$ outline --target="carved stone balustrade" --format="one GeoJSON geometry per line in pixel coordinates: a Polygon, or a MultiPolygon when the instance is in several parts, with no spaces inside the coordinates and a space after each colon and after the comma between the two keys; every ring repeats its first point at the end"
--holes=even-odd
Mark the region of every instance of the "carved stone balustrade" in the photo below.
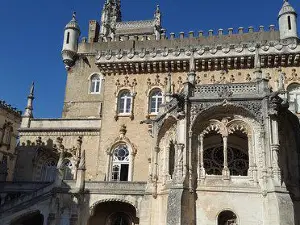
{"type": "Polygon", "coordinates": [[[237,98],[237,99],[241,98],[262,97],[264,93],[263,90],[261,90],[259,82],[252,82],[248,83],[244,83],[226,84],[213,84],[201,85],[197,85],[194,90],[194,95],[192,99],[220,99],[237,98]]]}

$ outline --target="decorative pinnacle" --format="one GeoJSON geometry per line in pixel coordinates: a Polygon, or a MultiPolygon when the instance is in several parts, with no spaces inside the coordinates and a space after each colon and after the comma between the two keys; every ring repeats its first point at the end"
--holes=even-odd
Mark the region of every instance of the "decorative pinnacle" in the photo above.
{"type": "Polygon", "coordinates": [[[27,98],[27,103],[23,117],[27,117],[32,118],[33,116],[33,107],[34,91],[34,83],[33,81],[30,89],[30,92],[27,98]]]}
{"type": "Polygon", "coordinates": [[[76,20],[76,11],[74,11],[72,15],[72,20],[76,20]]]}
{"type": "Polygon", "coordinates": [[[156,12],[158,12],[159,14],[160,10],[160,6],[158,4],[156,7],[156,12]]]}
{"type": "Polygon", "coordinates": [[[32,98],[33,100],[34,96],[34,83],[33,81],[30,89],[30,93],[28,97],[28,98],[32,98]]]}

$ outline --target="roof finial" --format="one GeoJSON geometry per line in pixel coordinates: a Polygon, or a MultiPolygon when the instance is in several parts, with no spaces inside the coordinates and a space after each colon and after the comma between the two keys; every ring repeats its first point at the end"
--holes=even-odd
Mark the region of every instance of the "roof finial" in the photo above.
{"type": "Polygon", "coordinates": [[[72,18],[74,20],[76,20],[76,11],[73,11],[72,18]]]}
{"type": "Polygon", "coordinates": [[[28,95],[34,97],[34,83],[33,81],[30,89],[30,94],[28,95]]]}

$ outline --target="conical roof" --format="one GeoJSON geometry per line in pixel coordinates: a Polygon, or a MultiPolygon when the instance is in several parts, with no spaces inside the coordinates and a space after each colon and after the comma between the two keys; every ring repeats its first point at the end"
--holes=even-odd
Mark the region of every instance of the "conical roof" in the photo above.
{"type": "Polygon", "coordinates": [[[283,14],[290,13],[296,14],[296,12],[294,8],[289,4],[288,0],[284,0],[284,3],[280,11],[278,17],[279,15],[279,17],[283,15],[283,14]]]}
{"type": "Polygon", "coordinates": [[[80,31],[80,28],[78,23],[77,22],[76,18],[76,14],[74,11],[72,18],[72,19],[65,27],[65,29],[70,29],[68,28],[75,29],[76,29],[80,31]]]}

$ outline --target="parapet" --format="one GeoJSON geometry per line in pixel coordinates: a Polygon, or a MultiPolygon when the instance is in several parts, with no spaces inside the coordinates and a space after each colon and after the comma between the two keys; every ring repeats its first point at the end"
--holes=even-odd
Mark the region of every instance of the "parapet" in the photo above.
{"type": "MultiPolygon", "coordinates": [[[[232,28],[228,28],[226,31],[223,29],[219,29],[215,31],[211,29],[206,32],[201,30],[197,32],[191,31],[187,33],[181,32],[177,35],[172,32],[168,34],[165,29],[161,29],[159,41],[160,40],[170,39],[168,40],[185,39],[198,38],[202,39],[215,37],[216,38],[225,36],[229,37],[236,36],[242,36],[241,39],[245,39],[247,42],[247,35],[252,35],[256,33],[264,33],[264,36],[272,36],[273,33],[278,33],[278,30],[275,29],[275,25],[270,25],[268,29],[263,26],[259,26],[256,30],[253,26],[249,26],[246,30],[243,26],[236,29],[232,28]]],[[[112,42],[127,41],[131,40],[136,41],[140,41],[157,40],[157,34],[149,34],[149,32],[145,32],[142,34],[134,35],[123,33],[117,33],[114,38],[108,37],[104,38],[100,36],[96,42],[112,42]]],[[[83,42],[86,42],[86,38],[83,38],[83,42]]],[[[128,25],[135,25],[133,22],[128,25]]],[[[279,34],[275,36],[279,39],[279,34]]],[[[124,22],[124,27],[126,24],[124,22]]],[[[89,37],[89,42],[91,42],[89,37]]]]}

